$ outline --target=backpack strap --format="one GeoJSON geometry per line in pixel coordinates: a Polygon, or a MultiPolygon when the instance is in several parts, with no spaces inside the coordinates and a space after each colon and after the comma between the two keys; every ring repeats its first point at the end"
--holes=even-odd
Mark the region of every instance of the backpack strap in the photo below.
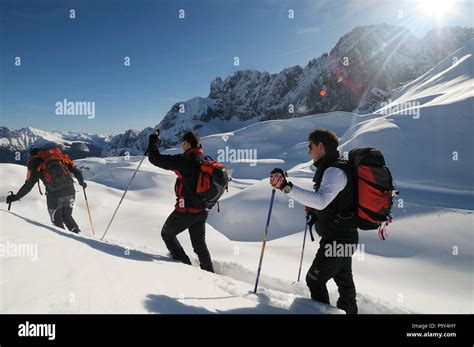
{"type": "MultiPolygon", "coordinates": [[[[37,156],[31,156],[27,161],[26,165],[27,167],[27,180],[30,179],[30,178],[32,174],[32,170],[30,170],[30,163],[32,159],[36,157],[37,156]]],[[[36,167],[35,171],[38,171],[36,167]]]]}
{"type": "Polygon", "coordinates": [[[310,238],[311,238],[311,242],[314,242],[315,240],[313,232],[313,227],[315,223],[316,219],[316,215],[309,210],[306,214],[306,222],[309,228],[310,238]]]}
{"type": "Polygon", "coordinates": [[[310,238],[311,238],[311,242],[314,242],[315,240],[313,233],[313,228],[314,224],[308,224],[309,228],[310,238]]]}
{"type": "MultiPolygon", "coordinates": [[[[31,156],[27,161],[26,165],[27,167],[27,180],[29,180],[32,174],[32,172],[30,169],[30,164],[31,160],[35,158],[39,158],[41,161],[41,158],[37,156],[31,156]]],[[[40,180],[38,180],[37,183],[40,195],[43,195],[40,184],[40,180]]],[[[34,170],[39,172],[38,168],[37,168],[34,170]]]]}
{"type": "Polygon", "coordinates": [[[392,217],[390,216],[387,221],[382,222],[378,229],[378,233],[379,237],[381,240],[386,240],[384,239],[388,238],[387,228],[390,223],[392,223],[392,217]]]}
{"type": "Polygon", "coordinates": [[[63,155],[61,160],[64,161],[62,162],[70,166],[74,167],[75,165],[74,163],[69,156],[70,155],[64,154],[63,155]]]}
{"type": "Polygon", "coordinates": [[[209,156],[199,155],[187,154],[183,154],[184,157],[196,163],[197,166],[201,166],[204,162],[208,160],[212,160],[213,159],[209,156]]]}

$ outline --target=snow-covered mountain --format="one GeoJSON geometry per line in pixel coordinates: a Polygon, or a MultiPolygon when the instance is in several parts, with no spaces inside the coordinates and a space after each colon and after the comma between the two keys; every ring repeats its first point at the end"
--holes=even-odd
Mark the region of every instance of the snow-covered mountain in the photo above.
{"type": "MultiPolygon", "coordinates": [[[[2,257],[2,270],[0,312],[9,313],[342,313],[336,308],[312,302],[304,282],[295,283],[305,223],[303,206],[278,191],[274,202],[258,295],[248,294],[253,288],[271,191],[267,174],[274,165],[288,170],[290,180],[303,187],[311,188],[314,170],[307,154],[306,136],[311,129],[321,126],[336,130],[341,140],[340,153],[362,146],[373,146],[381,149],[401,193],[393,207],[394,221],[389,228],[387,241],[380,241],[375,231],[360,231],[360,243],[364,248],[353,256],[353,269],[360,313],[473,313],[472,298],[473,255],[474,163],[473,67],[474,39],[470,41],[415,80],[390,93],[391,103],[365,116],[344,112],[333,112],[290,119],[263,121],[234,131],[204,137],[203,142],[207,153],[221,158],[232,171],[233,179],[229,190],[220,201],[220,212],[210,210],[207,227],[207,240],[217,274],[209,274],[196,268],[196,257],[192,257],[193,267],[173,262],[166,255],[166,248],[160,237],[160,231],[174,205],[175,173],[157,168],[145,160],[128,191],[105,242],[99,240],[142,157],[85,158],[76,161],[79,166],[89,168],[84,171],[96,234],[88,235],[90,228],[84,199],[78,196],[74,213],[84,235],[72,235],[50,225],[44,199],[37,190],[13,205],[11,211],[0,208],[0,244],[32,248],[31,257],[2,257]],[[240,156],[246,153],[238,150],[257,150],[255,157],[240,156]]],[[[4,200],[9,190],[15,191],[23,183],[24,166],[0,163],[1,183],[0,200],[4,200]]],[[[303,273],[310,267],[318,243],[307,242],[303,263],[303,273]]],[[[334,283],[328,282],[330,301],[335,304],[338,293],[334,283]]],[[[192,249],[188,235],[182,233],[178,237],[187,251],[192,249]]]]}
{"type": "MultiPolygon", "coordinates": [[[[357,27],[341,38],[330,52],[312,60],[304,67],[294,66],[274,74],[252,70],[237,71],[231,76],[224,78],[218,77],[212,81],[208,98],[196,97],[186,101],[176,103],[156,127],[161,130],[164,148],[176,145],[182,132],[191,129],[198,130],[202,136],[220,132],[228,132],[259,121],[291,118],[334,111],[347,111],[362,114],[373,112],[386,97],[390,91],[420,76],[468,41],[474,37],[474,28],[452,27],[433,29],[422,38],[417,38],[407,28],[384,24],[357,27]]],[[[108,156],[131,149],[133,155],[143,153],[149,131],[143,131],[127,149],[116,147],[111,144],[104,149],[103,155],[108,156]]]]}
{"type": "Polygon", "coordinates": [[[65,153],[67,153],[74,159],[76,159],[93,156],[100,156],[102,149],[107,143],[111,141],[112,136],[101,134],[78,133],[70,131],[66,132],[59,132],[55,131],[51,132],[41,130],[29,127],[16,130],[2,126],[0,129],[0,162],[20,163],[24,163],[28,155],[28,150],[35,142],[43,140],[56,142],[64,148],[65,153]],[[22,159],[19,162],[16,157],[18,152],[22,159]]]}
{"type": "Polygon", "coordinates": [[[131,129],[122,134],[117,135],[112,138],[104,147],[101,152],[101,156],[122,156],[127,154],[134,155],[138,155],[143,154],[144,149],[148,144],[148,136],[155,130],[152,128],[146,128],[141,131],[131,129]]]}

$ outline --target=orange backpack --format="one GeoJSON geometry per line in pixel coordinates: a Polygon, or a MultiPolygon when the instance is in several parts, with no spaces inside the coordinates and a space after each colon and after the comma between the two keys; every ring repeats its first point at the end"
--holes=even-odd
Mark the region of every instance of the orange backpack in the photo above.
{"type": "Polygon", "coordinates": [[[210,209],[215,205],[228,187],[229,178],[228,173],[224,165],[208,156],[207,156],[197,161],[200,167],[195,196],[193,198],[193,203],[197,208],[210,209]]]}
{"type": "Polygon", "coordinates": [[[42,174],[44,184],[49,191],[57,191],[66,188],[72,184],[73,184],[73,179],[67,165],[73,166],[74,164],[68,155],[62,153],[61,149],[58,146],[53,148],[48,148],[40,150],[34,157],[38,157],[41,159],[41,163],[36,170],[42,174]]]}

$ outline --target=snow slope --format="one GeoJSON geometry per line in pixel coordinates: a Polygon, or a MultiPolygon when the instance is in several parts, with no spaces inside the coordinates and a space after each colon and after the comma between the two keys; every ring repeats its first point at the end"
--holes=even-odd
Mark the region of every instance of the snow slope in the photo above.
{"type": "MultiPolygon", "coordinates": [[[[11,213],[1,210],[1,244],[37,244],[39,260],[35,261],[23,258],[2,258],[1,312],[110,312],[197,313],[219,312],[226,313],[339,313],[337,309],[311,302],[304,282],[295,285],[302,237],[302,227],[300,222],[296,233],[270,241],[267,246],[258,296],[248,295],[253,288],[264,224],[255,219],[253,230],[256,242],[231,241],[208,224],[207,239],[218,275],[209,274],[195,268],[169,261],[159,234],[166,217],[172,210],[172,189],[173,175],[144,162],[107,236],[108,243],[98,241],[122,193],[121,189],[138,163],[139,157],[133,157],[127,162],[117,158],[87,159],[79,161],[90,168],[86,174],[89,183],[88,194],[98,235],[91,237],[83,196],[78,194],[75,215],[83,231],[83,236],[70,235],[50,225],[43,197],[35,189],[20,202],[13,204],[11,213]]],[[[404,219],[400,218],[391,228],[389,241],[380,242],[373,233],[364,233],[365,252],[353,257],[361,313],[446,312],[471,312],[472,238],[472,232],[465,226],[472,225],[472,211],[434,209],[407,203],[404,219]],[[453,245],[459,245],[459,256],[452,256],[450,252],[453,245]],[[440,302],[438,297],[449,291],[449,296],[440,302]]],[[[21,184],[24,166],[3,163],[2,172],[6,190],[13,190],[21,184]]],[[[312,261],[317,245],[308,243],[303,266],[303,277],[312,261]]],[[[188,252],[192,254],[188,234],[178,236],[188,252]]],[[[330,282],[330,293],[333,304],[337,298],[336,287],[330,282]]],[[[250,218],[245,210],[238,210],[242,220],[250,218]]],[[[275,230],[272,219],[270,234],[275,230]]],[[[193,254],[192,261],[198,263],[193,254]]]]}
{"type": "Polygon", "coordinates": [[[456,190],[460,192],[473,190],[474,155],[473,157],[474,139],[471,132],[474,127],[473,113],[474,109],[473,64],[474,40],[470,40],[466,45],[451,54],[435,67],[414,81],[394,91],[390,97],[393,101],[376,112],[381,116],[361,122],[347,130],[341,140],[341,152],[356,147],[375,145],[387,155],[388,163],[393,169],[394,176],[401,182],[419,183],[423,185],[456,190]]]}
{"type": "MultiPolygon", "coordinates": [[[[17,245],[36,247],[37,255],[32,251],[29,257],[2,257],[1,268],[1,279],[0,312],[5,313],[33,312],[38,313],[206,313],[341,313],[338,309],[310,301],[303,285],[293,286],[291,282],[264,276],[258,295],[248,293],[253,289],[254,273],[235,263],[238,258],[230,256],[239,245],[232,243],[209,226],[208,238],[216,258],[215,266],[220,275],[211,274],[170,260],[161,244],[156,226],[161,226],[164,218],[157,218],[156,210],[160,207],[168,214],[170,205],[157,203],[148,190],[159,191],[160,184],[154,182],[131,190],[124,207],[124,213],[119,214],[110,233],[110,240],[117,238],[124,240],[118,244],[100,241],[96,238],[87,235],[89,230],[83,197],[78,196],[75,216],[85,232],[80,236],[69,233],[50,225],[43,199],[36,190],[20,202],[14,203],[10,213],[4,208],[0,209],[1,237],[1,246],[17,245]],[[136,227],[138,219],[144,223],[140,228],[136,227]],[[221,254],[227,254],[227,259],[219,260],[221,254]]],[[[97,231],[103,231],[120,191],[105,184],[91,182],[88,191],[97,231]]],[[[9,182],[4,188],[12,189],[20,184],[24,168],[18,165],[3,164],[1,177],[9,182]]],[[[113,168],[108,171],[125,172],[116,178],[124,177],[128,170],[120,164],[108,162],[113,168]]],[[[137,181],[146,181],[147,175],[154,171],[147,167],[137,181]]],[[[169,174],[155,173],[160,182],[170,179],[169,174]]],[[[243,253],[252,257],[254,248],[250,248],[243,253]]]]}

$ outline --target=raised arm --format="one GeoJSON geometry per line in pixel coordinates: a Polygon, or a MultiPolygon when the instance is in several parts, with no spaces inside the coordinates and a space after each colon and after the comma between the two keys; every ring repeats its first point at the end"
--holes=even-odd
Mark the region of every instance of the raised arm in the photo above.
{"type": "Polygon", "coordinates": [[[333,167],[331,167],[326,169],[323,175],[320,187],[316,192],[307,190],[294,185],[292,191],[287,195],[304,205],[319,210],[321,210],[327,207],[345,187],[347,183],[347,177],[343,170],[333,167]]]}

